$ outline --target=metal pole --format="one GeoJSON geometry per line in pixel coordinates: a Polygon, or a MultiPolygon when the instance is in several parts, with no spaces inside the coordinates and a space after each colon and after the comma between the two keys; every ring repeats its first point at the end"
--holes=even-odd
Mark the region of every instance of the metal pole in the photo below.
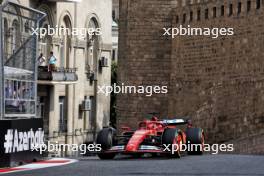
{"type": "Polygon", "coordinates": [[[3,43],[3,33],[4,29],[3,31],[2,20],[3,22],[2,13],[2,6],[0,6],[0,73],[1,71],[0,78],[0,120],[4,119],[3,118],[3,108],[4,108],[3,106],[4,102],[3,104],[4,95],[3,97],[4,93],[3,95],[4,89],[4,83],[3,85],[4,81],[4,74],[3,59],[4,59],[3,56],[4,56],[3,51],[3,45],[2,47],[3,43]]]}
{"type": "MultiPolygon", "coordinates": [[[[37,79],[38,73],[37,75],[38,68],[37,59],[35,59],[39,56],[37,56],[38,46],[37,47],[38,43],[38,36],[34,36],[34,41],[35,39],[34,44],[35,50],[33,55],[34,59],[33,57],[34,67],[34,89],[35,105],[34,109],[35,113],[35,118],[37,118],[37,79]]],[[[39,27],[39,21],[35,21],[35,23],[34,27],[37,28],[39,27]]]]}
{"type": "MultiPolygon", "coordinates": [[[[35,47],[34,62],[35,70],[34,74],[35,78],[34,82],[35,82],[34,88],[35,94],[35,119],[37,116],[37,102],[38,104],[37,99],[38,99],[37,92],[38,82],[37,84],[38,76],[38,68],[37,57],[38,57],[37,55],[39,46],[38,43],[39,38],[36,34],[35,39],[35,47]]],[[[35,24],[34,27],[38,28],[40,27],[40,23],[46,16],[46,14],[41,12],[41,16],[42,15],[36,22],[35,20],[35,24]]]]}

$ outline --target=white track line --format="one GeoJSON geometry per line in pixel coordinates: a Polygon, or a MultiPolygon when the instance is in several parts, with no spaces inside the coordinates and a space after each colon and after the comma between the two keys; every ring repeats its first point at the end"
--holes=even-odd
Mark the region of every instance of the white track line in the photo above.
{"type": "Polygon", "coordinates": [[[3,174],[16,172],[27,171],[39,169],[51,167],[61,166],[71,164],[76,162],[79,161],[74,159],[58,158],[53,158],[49,160],[40,161],[33,163],[20,166],[11,168],[4,169],[0,169],[0,174],[3,174]]]}

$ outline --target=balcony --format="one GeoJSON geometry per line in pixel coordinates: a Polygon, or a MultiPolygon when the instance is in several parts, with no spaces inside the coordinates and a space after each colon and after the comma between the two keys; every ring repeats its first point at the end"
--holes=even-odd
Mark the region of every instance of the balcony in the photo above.
{"type": "Polygon", "coordinates": [[[60,67],[56,68],[52,71],[48,71],[48,67],[46,66],[42,66],[38,67],[38,84],[48,85],[63,84],[73,84],[77,83],[78,77],[76,73],[77,69],[75,68],[66,68],[60,67]]]}
{"type": "Polygon", "coordinates": [[[82,2],[82,0],[49,0],[47,1],[54,2],[82,2]]]}

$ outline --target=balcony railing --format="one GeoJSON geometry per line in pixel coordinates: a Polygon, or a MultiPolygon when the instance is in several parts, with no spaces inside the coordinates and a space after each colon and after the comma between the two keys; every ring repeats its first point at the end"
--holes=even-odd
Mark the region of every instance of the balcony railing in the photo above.
{"type": "Polygon", "coordinates": [[[82,2],[82,0],[49,0],[47,1],[54,2],[82,2]]]}
{"type": "Polygon", "coordinates": [[[77,69],[78,68],[68,68],[58,67],[51,71],[48,71],[48,67],[46,66],[39,66],[38,69],[38,80],[41,81],[48,81],[65,82],[74,82],[78,80],[78,77],[76,73],[77,69]]]}

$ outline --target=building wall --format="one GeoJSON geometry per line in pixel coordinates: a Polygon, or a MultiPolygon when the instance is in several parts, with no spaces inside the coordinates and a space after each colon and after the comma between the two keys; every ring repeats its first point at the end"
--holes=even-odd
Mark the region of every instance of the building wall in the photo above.
{"type": "MultiPolygon", "coordinates": [[[[256,1],[251,1],[251,9],[247,12],[247,3],[242,0],[242,12],[238,14],[238,1],[223,1],[217,3],[213,2],[205,4],[190,5],[188,9],[175,9],[175,14],[179,16],[180,22],[184,13],[188,14],[192,9],[195,15],[196,9],[201,9],[202,16],[201,21],[194,20],[193,22],[188,22],[184,25],[190,24],[193,27],[204,27],[211,26],[220,28],[223,27],[230,27],[234,28],[235,36],[224,36],[213,39],[209,37],[177,37],[172,44],[173,49],[172,54],[172,58],[173,68],[171,78],[171,95],[169,110],[171,114],[190,115],[193,119],[194,123],[205,128],[208,141],[213,142],[224,142],[229,140],[251,138],[256,135],[263,134],[264,123],[263,118],[264,111],[263,110],[263,60],[262,43],[264,38],[262,34],[263,28],[263,3],[260,9],[256,9],[256,1]],[[209,20],[203,17],[205,8],[209,9],[209,20]],[[213,19],[212,8],[217,6],[217,17],[213,19]],[[233,4],[233,14],[229,16],[229,4],[233,4]],[[220,10],[223,5],[225,14],[221,17],[220,10]]],[[[173,24],[174,27],[180,24],[173,24]]]]}
{"type": "Polygon", "coordinates": [[[112,0],[112,5],[113,3],[112,8],[112,14],[113,20],[118,21],[119,19],[119,0],[112,0]]]}
{"type": "MultiPolygon", "coordinates": [[[[118,63],[119,71],[118,75],[119,83],[121,84],[137,86],[142,85],[146,86],[151,85],[157,85],[164,86],[169,85],[170,76],[171,42],[169,38],[164,38],[162,35],[162,28],[171,25],[172,16],[171,14],[171,10],[176,4],[176,0],[163,1],[165,0],[159,0],[137,1],[125,0],[120,2],[119,36],[119,54],[118,63]]],[[[146,95],[140,94],[118,94],[117,103],[117,107],[118,115],[117,120],[118,126],[127,125],[131,125],[135,127],[137,123],[136,119],[143,119],[146,115],[146,114],[154,111],[158,111],[162,112],[162,115],[167,115],[168,111],[168,95],[160,94],[153,95],[152,97],[146,97],[146,95]]]]}
{"type": "MultiPolygon", "coordinates": [[[[100,130],[103,126],[107,126],[109,121],[110,109],[110,98],[102,94],[97,94],[97,86],[110,85],[110,77],[111,73],[109,67],[102,68],[102,72],[98,70],[97,79],[96,83],[90,84],[90,80],[87,80],[86,72],[85,67],[85,58],[88,51],[87,47],[83,46],[77,46],[73,48],[71,53],[75,59],[71,63],[71,67],[77,67],[78,83],[73,86],[69,86],[68,92],[68,97],[70,97],[71,103],[67,105],[70,107],[68,111],[68,129],[72,129],[74,131],[69,131],[70,134],[74,132],[75,129],[79,129],[88,130],[90,135],[87,136],[87,141],[93,141],[95,136],[91,135],[94,128],[94,124],[90,124],[88,119],[80,118],[79,109],[79,104],[81,104],[84,99],[84,96],[90,96],[97,97],[97,104],[96,102],[97,111],[95,116],[96,120],[96,131],[100,130]],[[87,129],[84,129],[84,123],[89,122],[87,129]]],[[[57,8],[58,12],[57,19],[58,22],[64,13],[69,13],[73,19],[73,26],[80,28],[88,27],[89,20],[94,17],[98,20],[99,26],[102,30],[102,34],[100,38],[99,57],[105,56],[109,62],[108,64],[111,65],[111,47],[112,43],[111,32],[111,27],[112,23],[111,16],[111,1],[100,1],[90,0],[89,2],[85,1],[77,4],[76,11],[77,12],[75,15],[74,5],[71,3],[57,3],[57,8]]],[[[72,143],[79,143],[83,142],[83,136],[78,136],[80,137],[73,138],[72,143]]],[[[87,114],[88,118],[95,118],[88,114],[87,114]]],[[[59,112],[57,111],[56,115],[53,116],[57,117],[59,112]]],[[[85,42],[82,38],[79,42],[85,42]]],[[[65,92],[65,90],[62,90],[61,93],[65,92]]],[[[57,95],[57,100],[58,98],[59,92],[57,95]]]]}
{"type": "Polygon", "coordinates": [[[112,61],[117,62],[118,58],[118,25],[113,19],[112,28],[112,61]]]}
{"type": "Polygon", "coordinates": [[[118,58],[118,29],[119,13],[119,0],[112,0],[112,20],[113,18],[112,27],[112,61],[117,62],[118,58]]]}
{"type": "MultiPolygon", "coordinates": [[[[119,111],[119,124],[126,122],[131,115],[135,113],[152,111],[152,109],[159,111],[170,116],[188,116],[193,120],[193,124],[204,128],[207,142],[211,143],[218,142],[230,142],[235,144],[235,152],[242,153],[263,153],[264,149],[263,132],[264,122],[263,65],[263,49],[262,45],[264,38],[263,34],[264,26],[263,19],[264,5],[262,0],[260,9],[256,9],[256,0],[251,0],[251,9],[247,12],[247,1],[223,0],[221,1],[190,1],[189,5],[187,1],[179,2],[170,13],[155,17],[161,26],[155,26],[155,21],[150,25],[153,31],[157,31],[156,35],[152,34],[147,38],[143,38],[137,29],[131,30],[135,26],[133,23],[134,19],[140,21],[151,18],[148,10],[144,10],[133,8],[128,8],[123,4],[121,4],[122,15],[128,19],[127,23],[120,23],[120,41],[127,44],[125,46],[120,43],[120,55],[124,55],[125,50],[127,54],[137,49],[139,50],[132,57],[144,59],[140,56],[153,54],[151,49],[164,46],[158,50],[161,55],[167,54],[170,59],[162,60],[158,65],[153,58],[145,58],[144,62],[148,62],[156,63],[157,66],[148,65],[144,67],[141,65],[143,62],[135,59],[131,65],[122,63],[133,61],[131,57],[121,57],[120,81],[127,80],[135,82],[141,80],[141,76],[145,78],[143,82],[147,83],[146,77],[149,70],[154,70],[151,76],[153,80],[149,84],[155,85],[157,80],[160,83],[165,81],[169,86],[169,92],[167,97],[152,97],[152,102],[146,97],[140,97],[134,98],[135,95],[123,95],[119,96],[118,107],[122,107],[124,111],[119,111]],[[162,34],[159,30],[165,25],[161,21],[165,18],[172,18],[170,25],[174,27],[191,25],[191,27],[207,27],[211,28],[216,27],[230,27],[234,28],[235,36],[221,36],[216,39],[204,36],[178,36],[171,41],[167,40],[165,45],[161,41],[156,39],[157,35],[162,34]],[[147,46],[142,48],[132,44],[137,43],[148,43],[152,43],[151,47],[147,46]],[[238,15],[238,2],[242,3],[242,13],[238,15]],[[197,10],[201,9],[201,20],[197,22],[197,10]],[[127,100],[141,106],[133,106],[130,104],[122,105],[127,100]],[[229,16],[229,4],[233,4],[233,14],[229,16]],[[209,19],[205,19],[205,9],[209,9],[209,19]],[[164,47],[172,48],[171,52],[165,52],[161,49],[164,47]],[[217,13],[216,18],[213,18],[213,8],[217,7],[217,13]],[[165,78],[160,79],[155,73],[164,74],[165,78]],[[193,21],[189,22],[190,16],[190,11],[193,11],[193,21]],[[221,6],[224,6],[224,16],[221,16],[221,6]],[[186,18],[185,23],[183,23],[183,14],[186,14],[186,18]],[[161,104],[155,107],[156,102],[161,104]],[[176,24],[177,15],[179,20],[176,24]],[[128,74],[137,76],[126,76],[128,74]],[[167,60],[168,64],[164,67],[167,60]]],[[[147,8],[147,4],[152,4],[155,8],[160,9],[172,1],[161,2],[149,0],[141,4],[142,8],[147,8]]],[[[134,122],[142,118],[134,115],[134,122]]],[[[141,28],[148,29],[148,22],[147,24],[141,28]]]]}
{"type": "MultiPolygon", "coordinates": [[[[45,102],[48,102],[45,107],[46,110],[44,119],[45,129],[47,139],[53,142],[81,144],[81,143],[93,141],[97,132],[104,126],[109,125],[110,111],[110,97],[103,94],[97,94],[98,86],[110,85],[111,67],[112,35],[111,36],[112,24],[112,1],[106,0],[86,0],[79,3],[49,2],[45,2],[29,0],[18,1],[22,5],[29,6],[33,8],[38,9],[47,13],[47,17],[45,23],[52,27],[65,25],[70,28],[87,28],[91,19],[96,19],[97,27],[101,28],[102,34],[98,40],[98,47],[95,47],[91,54],[92,47],[88,46],[88,38],[80,36],[69,36],[68,43],[69,50],[68,57],[65,61],[64,67],[77,68],[78,81],[76,83],[67,85],[61,83],[49,85],[39,85],[38,95],[46,97],[45,102]],[[59,125],[60,109],[59,100],[61,96],[65,97],[66,104],[65,111],[67,122],[67,132],[63,132],[59,131],[59,125]],[[97,100],[94,106],[96,109],[94,113],[90,112],[80,112],[79,106],[86,97],[92,97],[97,100]],[[86,61],[88,57],[90,67],[93,67],[93,71],[96,72],[97,78],[94,82],[87,78],[87,66],[86,61]],[[99,68],[99,60],[102,56],[108,58],[108,67],[99,68]]],[[[63,36],[56,35],[51,37],[51,43],[46,46],[52,51],[57,59],[56,67],[60,67],[62,60],[62,46],[67,45],[63,43],[63,36]]],[[[40,47],[39,52],[43,52],[40,47]]],[[[48,58],[48,53],[44,56],[48,58]]],[[[74,153],[66,153],[71,155],[74,153]]]]}

